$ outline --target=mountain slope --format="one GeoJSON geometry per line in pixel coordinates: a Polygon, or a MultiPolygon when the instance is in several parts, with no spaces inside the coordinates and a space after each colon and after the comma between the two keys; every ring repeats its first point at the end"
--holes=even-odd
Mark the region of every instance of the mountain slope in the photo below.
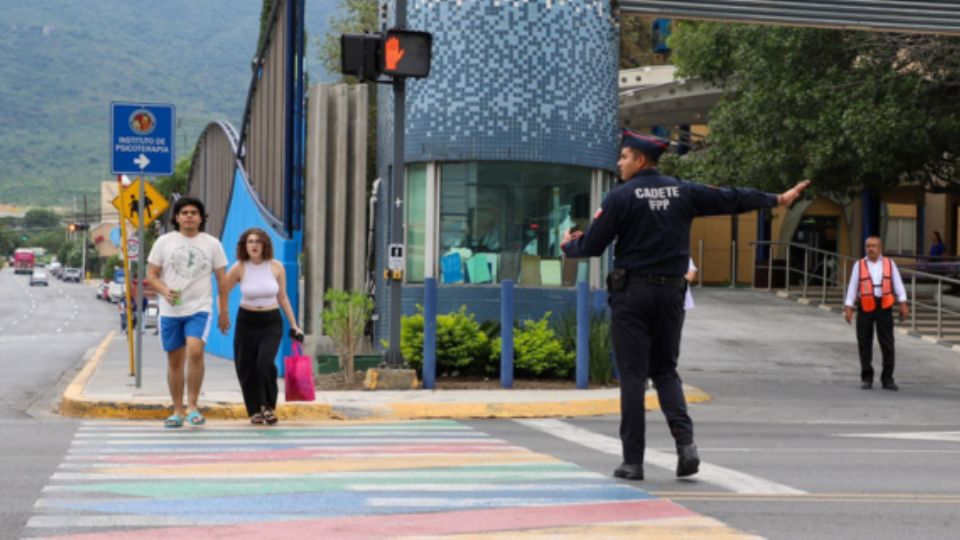
{"type": "MultiPolygon", "coordinates": [[[[133,101],[171,103],[177,107],[178,123],[176,142],[178,155],[189,153],[200,131],[211,120],[227,119],[239,129],[259,28],[261,0],[166,0],[162,2],[114,0],[34,0],[5,4],[0,24],[0,202],[44,204],[71,202],[76,194],[95,192],[99,181],[109,177],[109,117],[111,101],[133,101]]],[[[307,3],[308,33],[324,32],[332,0],[319,0],[320,7],[307,3]]],[[[327,77],[317,69],[317,81],[327,77]]]]}

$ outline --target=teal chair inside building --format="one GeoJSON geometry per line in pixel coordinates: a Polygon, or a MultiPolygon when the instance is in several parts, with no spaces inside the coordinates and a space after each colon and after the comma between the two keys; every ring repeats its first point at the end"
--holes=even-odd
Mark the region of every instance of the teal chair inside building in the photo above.
{"type": "Polygon", "coordinates": [[[466,263],[467,273],[470,283],[479,284],[492,282],[493,278],[491,271],[490,264],[486,253],[478,253],[469,258],[466,263]]]}

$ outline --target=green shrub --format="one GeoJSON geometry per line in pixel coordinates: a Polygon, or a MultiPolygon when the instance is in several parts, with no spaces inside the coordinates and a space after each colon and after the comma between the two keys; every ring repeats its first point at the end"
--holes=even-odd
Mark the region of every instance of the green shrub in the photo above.
{"type": "MultiPolygon", "coordinates": [[[[437,316],[437,372],[441,374],[457,371],[461,374],[479,374],[484,372],[490,357],[490,340],[472,314],[466,312],[466,306],[462,306],[458,311],[437,316]]],[[[414,368],[422,372],[424,328],[423,307],[418,305],[418,314],[402,318],[401,327],[401,351],[408,363],[414,368]]]]}
{"type": "MultiPolygon", "coordinates": [[[[553,330],[549,326],[549,320],[550,312],[546,312],[539,321],[527,320],[523,322],[521,328],[515,330],[513,339],[514,345],[514,373],[518,376],[551,377],[566,378],[570,376],[575,366],[575,350],[565,349],[553,330]]],[[[494,366],[499,366],[502,338],[497,338],[492,345],[491,358],[494,366]]]]}
{"type": "MultiPolygon", "coordinates": [[[[600,384],[608,384],[613,378],[613,371],[611,355],[612,345],[608,312],[604,309],[592,311],[590,315],[589,338],[589,382],[600,384]]],[[[573,310],[558,318],[554,325],[557,336],[564,350],[576,352],[577,342],[577,329],[576,314],[573,310]]]]}
{"type": "Polygon", "coordinates": [[[589,378],[590,382],[601,384],[609,384],[613,378],[612,351],[612,341],[610,319],[606,310],[592,312],[590,318],[589,341],[589,378]]]}

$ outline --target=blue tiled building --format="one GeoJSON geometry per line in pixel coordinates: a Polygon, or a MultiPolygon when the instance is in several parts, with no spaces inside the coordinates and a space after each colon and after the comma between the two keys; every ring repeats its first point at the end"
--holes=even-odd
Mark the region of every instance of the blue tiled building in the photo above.
{"type": "MultiPolygon", "coordinates": [[[[392,158],[392,97],[388,86],[380,89],[378,169],[384,184],[376,217],[377,268],[382,268],[390,231],[390,201],[403,200],[407,265],[403,295],[403,314],[410,314],[420,302],[424,277],[438,278],[440,313],[466,305],[481,321],[499,318],[498,283],[511,278],[517,285],[517,318],[539,318],[547,309],[557,314],[574,309],[573,285],[582,279],[599,288],[602,261],[563,260],[558,246],[563,230],[574,225],[587,226],[611,180],[617,156],[617,122],[618,26],[607,0],[407,0],[407,28],[433,33],[433,64],[429,78],[407,81],[406,178],[403,194],[391,194],[387,188],[392,158]]],[[[386,282],[377,282],[377,313],[389,312],[386,282]]],[[[376,326],[376,338],[387,335],[385,316],[376,326]]]]}

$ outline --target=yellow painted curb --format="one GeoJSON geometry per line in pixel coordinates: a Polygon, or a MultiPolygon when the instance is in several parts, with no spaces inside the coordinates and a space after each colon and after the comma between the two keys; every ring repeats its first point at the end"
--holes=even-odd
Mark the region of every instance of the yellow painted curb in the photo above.
{"type": "MultiPolygon", "coordinates": [[[[281,403],[277,411],[278,417],[284,420],[384,420],[445,418],[450,419],[492,418],[568,417],[616,414],[620,412],[620,398],[606,399],[523,403],[505,402],[494,403],[432,402],[410,402],[388,403],[367,407],[338,406],[326,403],[281,403]]],[[[136,401],[122,402],[91,400],[83,397],[84,387],[99,365],[115,333],[110,331],[84,367],[68,386],[63,394],[60,406],[60,414],[70,417],[143,420],[163,420],[169,415],[171,405],[136,401]]],[[[216,402],[199,408],[207,418],[222,420],[248,419],[243,404],[216,402]]],[[[684,386],[687,403],[700,403],[708,401],[712,398],[698,387],[684,386]]],[[[659,410],[659,403],[655,392],[647,392],[645,402],[647,410],[659,410]]]]}
{"type": "Polygon", "coordinates": [[[115,331],[111,331],[102,341],[90,359],[77,375],[67,387],[62,396],[60,407],[60,413],[65,416],[76,417],[84,415],[77,413],[84,408],[85,403],[82,398],[83,390],[87,382],[98,366],[110,342],[115,335],[115,331]]]}

